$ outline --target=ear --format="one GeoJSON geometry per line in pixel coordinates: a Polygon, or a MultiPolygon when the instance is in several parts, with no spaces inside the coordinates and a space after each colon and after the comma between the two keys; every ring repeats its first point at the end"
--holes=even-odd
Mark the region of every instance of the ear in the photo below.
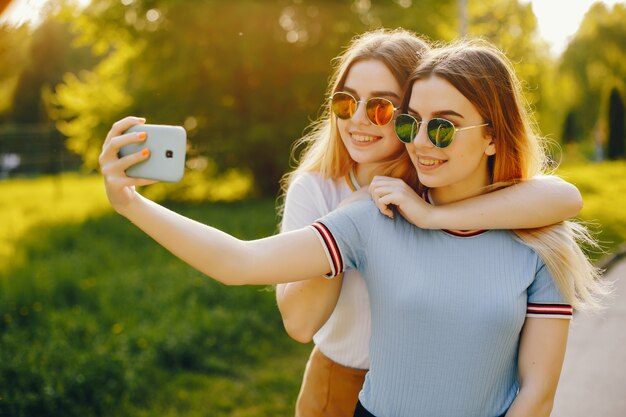
{"type": "Polygon", "coordinates": [[[496,148],[495,141],[491,133],[488,133],[485,139],[489,141],[489,142],[485,149],[484,153],[488,156],[491,156],[496,154],[496,148]]]}

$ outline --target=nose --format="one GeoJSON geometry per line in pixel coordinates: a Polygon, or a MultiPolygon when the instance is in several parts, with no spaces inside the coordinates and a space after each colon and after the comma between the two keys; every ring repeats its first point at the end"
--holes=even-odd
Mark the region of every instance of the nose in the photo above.
{"type": "Polygon", "coordinates": [[[423,122],[419,125],[417,134],[414,140],[411,144],[418,148],[430,148],[435,147],[430,140],[427,135],[427,126],[423,122]]]}
{"type": "Polygon", "coordinates": [[[369,124],[371,124],[366,112],[366,102],[364,101],[358,101],[355,113],[352,116],[352,120],[356,123],[364,125],[369,124]]]}

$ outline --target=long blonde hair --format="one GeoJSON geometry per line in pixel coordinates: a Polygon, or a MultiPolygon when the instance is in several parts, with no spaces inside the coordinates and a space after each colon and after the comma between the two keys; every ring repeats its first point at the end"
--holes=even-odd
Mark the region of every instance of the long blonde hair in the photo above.
{"type": "MultiPolygon", "coordinates": [[[[339,135],[336,118],[330,109],[329,100],[333,93],[343,89],[349,70],[356,62],[373,59],[382,62],[390,71],[401,87],[419,63],[421,56],[430,49],[428,43],[412,32],[402,29],[380,29],[367,32],[354,38],[342,54],[334,59],[334,71],[330,80],[322,115],[310,125],[306,134],[294,143],[292,154],[304,146],[297,168],[283,176],[281,180],[281,190],[283,195],[295,177],[301,172],[319,172],[324,178],[340,178],[346,175],[355,163],[350,156],[339,135]]],[[[381,163],[376,173],[401,178],[409,184],[417,184],[417,176],[414,168],[404,149],[394,159],[381,163]]]]}
{"type": "MultiPolygon", "coordinates": [[[[496,153],[488,158],[488,168],[491,182],[488,192],[531,178],[547,169],[547,157],[541,138],[536,132],[521,91],[520,83],[510,62],[503,53],[489,43],[478,40],[465,40],[433,50],[424,56],[421,64],[411,77],[405,89],[406,93],[401,108],[407,109],[413,83],[434,76],[444,79],[452,85],[472,103],[489,126],[485,128],[495,144],[496,153]]],[[[592,264],[580,248],[582,244],[597,248],[596,242],[583,225],[570,221],[566,221],[557,224],[535,229],[513,230],[517,237],[541,256],[565,299],[576,309],[588,309],[599,307],[599,298],[609,292],[609,283],[601,280],[601,271],[592,264]]]]}

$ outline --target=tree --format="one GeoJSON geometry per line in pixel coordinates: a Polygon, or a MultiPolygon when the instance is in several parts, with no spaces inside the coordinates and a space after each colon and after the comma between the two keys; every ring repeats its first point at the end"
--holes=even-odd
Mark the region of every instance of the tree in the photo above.
{"type": "Polygon", "coordinates": [[[12,122],[33,124],[50,122],[42,97],[42,89],[59,83],[64,73],[70,70],[77,72],[91,64],[91,55],[88,50],[73,47],[69,24],[61,22],[53,14],[35,28],[25,25],[14,29],[4,28],[11,36],[12,46],[8,41],[5,46],[0,38],[0,60],[9,63],[0,72],[0,79],[5,78],[5,73],[8,69],[16,79],[14,86],[11,90],[11,103],[7,112],[7,119],[12,122]],[[13,53],[9,56],[2,53],[4,48],[15,51],[16,47],[20,47],[20,53],[13,53]],[[28,33],[28,43],[21,42],[20,38],[23,31],[28,33]]]}
{"type": "Polygon", "coordinates": [[[577,125],[576,116],[573,111],[568,111],[563,125],[562,136],[562,141],[566,144],[575,142],[579,137],[579,128],[577,125]]]}
{"type": "Polygon", "coordinates": [[[608,129],[608,149],[607,154],[609,159],[623,159],[626,155],[625,115],[626,117],[624,103],[619,92],[616,88],[612,88],[609,100],[608,129]]]}
{"type": "Polygon", "coordinates": [[[144,115],[151,123],[183,124],[188,130],[191,158],[209,158],[209,165],[221,172],[234,168],[245,169],[252,173],[259,193],[265,195],[275,194],[280,176],[289,169],[291,146],[311,120],[316,118],[321,106],[327,105],[325,94],[327,80],[332,68],[332,59],[354,35],[381,25],[395,27],[393,10],[415,15],[419,11],[416,6],[410,10],[391,0],[374,2],[290,1],[260,2],[252,0],[236,2],[164,0],[124,2],[116,0],[95,0],[73,22],[81,41],[99,54],[101,61],[90,70],[77,74],[68,74],[50,97],[60,129],[68,136],[69,147],[85,156],[87,167],[95,168],[102,139],[114,120],[126,114],[144,115]]]}
{"type": "Polygon", "coordinates": [[[550,101],[546,99],[552,84],[550,77],[553,67],[552,58],[548,55],[546,44],[539,37],[537,22],[530,3],[526,2],[506,0],[487,0],[483,1],[468,2],[468,35],[474,37],[480,37],[488,40],[500,48],[512,62],[517,75],[521,82],[524,97],[532,110],[532,114],[543,132],[559,133],[561,116],[554,114],[550,101]]]}
{"type": "Polygon", "coordinates": [[[561,85],[560,90],[564,96],[561,96],[561,106],[571,107],[575,113],[583,136],[592,137],[591,133],[601,113],[605,111],[603,103],[610,86],[614,86],[623,91],[626,87],[626,51],[624,47],[626,43],[626,4],[615,4],[611,10],[599,2],[593,5],[585,16],[578,31],[562,56],[556,84],[560,84],[560,80],[566,80],[568,85],[561,85]],[[568,95],[570,102],[563,99],[568,95]]]}
{"type": "MultiPolygon", "coordinates": [[[[69,20],[78,32],[79,40],[98,54],[100,62],[88,71],[66,75],[50,97],[60,129],[68,136],[69,147],[85,156],[87,167],[95,168],[102,139],[114,120],[127,114],[144,115],[151,123],[183,124],[188,130],[191,158],[207,158],[218,174],[234,168],[251,171],[259,194],[275,195],[280,176],[289,169],[291,145],[327,103],[326,84],[332,69],[332,60],[354,35],[373,28],[402,26],[435,39],[452,39],[456,34],[457,8],[454,0],[412,2],[408,0],[337,1],[323,0],[279,0],[263,3],[256,0],[191,2],[182,0],[137,0],[130,2],[115,0],[94,0],[80,15],[69,20]]],[[[474,35],[485,35],[505,49],[529,83],[536,86],[541,58],[533,40],[535,24],[531,9],[514,1],[488,0],[489,7],[474,12],[474,35]],[[507,30],[517,28],[513,37],[507,30]],[[489,24],[492,14],[497,21],[489,24]]]]}
{"type": "Polygon", "coordinates": [[[26,65],[29,40],[31,34],[27,26],[23,25],[16,28],[5,24],[0,26],[0,121],[4,123],[9,119],[12,112],[14,97],[14,92],[21,73],[26,65]]]}

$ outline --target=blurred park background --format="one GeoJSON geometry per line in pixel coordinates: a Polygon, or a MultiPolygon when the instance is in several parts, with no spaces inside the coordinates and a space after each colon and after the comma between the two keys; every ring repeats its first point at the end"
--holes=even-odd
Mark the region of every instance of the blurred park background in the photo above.
{"type": "MultiPolygon", "coordinates": [[[[520,0],[205,0],[60,0],[56,1],[0,0],[5,12],[0,19],[0,416],[291,416],[309,346],[296,344],[284,334],[272,288],[228,288],[210,281],[157,246],[108,207],[96,166],[101,143],[112,122],[128,114],[146,117],[150,123],[184,125],[189,135],[187,171],[181,184],[149,186],[143,192],[190,217],[216,225],[244,239],[276,232],[275,208],[279,177],[293,166],[290,147],[320,112],[333,59],[355,34],[378,27],[405,27],[435,40],[450,41],[464,34],[485,37],[501,47],[514,62],[542,133],[551,141],[550,152],[559,165],[557,173],[578,186],[586,202],[579,218],[588,221],[610,255],[626,241],[625,93],[626,89],[626,4],[619,1],[593,3],[570,38],[557,48],[541,36],[534,10],[541,5],[520,0]],[[27,7],[27,18],[12,21],[5,16],[15,7],[27,7]]],[[[546,1],[561,6],[549,19],[554,28],[567,24],[576,1],[546,1]]],[[[591,253],[599,261],[605,254],[591,253]]]]}

